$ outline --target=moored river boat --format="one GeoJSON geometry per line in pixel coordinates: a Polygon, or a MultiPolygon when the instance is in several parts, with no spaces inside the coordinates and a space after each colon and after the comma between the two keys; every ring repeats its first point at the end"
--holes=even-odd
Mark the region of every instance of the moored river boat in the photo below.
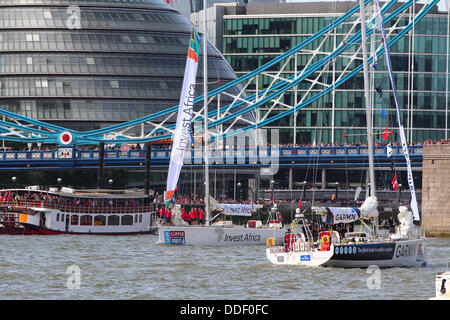
{"type": "Polygon", "coordinates": [[[157,229],[154,206],[150,199],[140,191],[132,190],[77,190],[63,187],[59,191],[56,187],[49,190],[41,190],[37,187],[22,189],[8,189],[0,190],[0,201],[1,233],[16,234],[43,234],[47,235],[68,234],[126,235],[156,233],[157,229]]]}

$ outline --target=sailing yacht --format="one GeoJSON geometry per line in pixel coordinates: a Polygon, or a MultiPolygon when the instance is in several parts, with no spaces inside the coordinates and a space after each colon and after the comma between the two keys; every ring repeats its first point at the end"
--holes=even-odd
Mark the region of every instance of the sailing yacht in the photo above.
{"type": "Polygon", "coordinates": [[[406,267],[419,265],[425,263],[425,240],[420,229],[414,225],[413,220],[420,221],[407,145],[401,121],[393,78],[388,47],[384,30],[379,0],[376,3],[379,13],[381,34],[393,93],[397,110],[397,117],[403,152],[406,160],[408,172],[408,181],[411,192],[411,212],[404,206],[399,207],[399,212],[398,218],[401,223],[395,234],[387,235],[379,234],[378,225],[378,203],[375,193],[376,187],[375,182],[372,134],[372,123],[369,96],[369,85],[366,43],[365,8],[362,0],[360,0],[362,49],[363,59],[367,130],[370,182],[370,195],[359,208],[312,207],[312,213],[320,217],[325,224],[329,226],[329,230],[319,232],[316,242],[313,236],[309,223],[300,212],[297,213],[293,222],[293,233],[286,238],[285,246],[267,246],[266,251],[266,256],[273,264],[336,267],[348,268],[353,267],[368,267],[374,265],[381,267],[406,267]],[[333,230],[333,226],[340,223],[349,224],[359,221],[359,227],[354,228],[354,232],[346,232],[342,238],[339,232],[333,230]],[[368,225],[368,221],[372,222],[373,228],[368,225]]]}
{"type": "MultiPolygon", "coordinates": [[[[215,209],[220,213],[224,213],[224,208],[218,204],[209,195],[208,149],[207,151],[208,131],[207,84],[207,36],[206,23],[204,23],[203,39],[204,101],[204,135],[205,147],[204,151],[205,167],[205,210],[206,224],[203,226],[187,224],[181,217],[181,206],[176,204],[177,196],[177,185],[182,166],[185,151],[189,148],[191,139],[191,129],[196,78],[200,49],[200,38],[194,28],[191,39],[178,111],[176,126],[173,141],[165,196],[166,208],[173,208],[172,225],[160,225],[158,232],[158,244],[197,245],[216,246],[253,245],[265,245],[268,238],[274,239],[274,244],[282,244],[285,232],[280,221],[274,219],[270,220],[264,225],[259,221],[250,221],[244,226],[238,226],[220,221],[210,224],[210,203],[215,204],[215,209]]],[[[206,9],[203,14],[206,15],[206,9]]]]}

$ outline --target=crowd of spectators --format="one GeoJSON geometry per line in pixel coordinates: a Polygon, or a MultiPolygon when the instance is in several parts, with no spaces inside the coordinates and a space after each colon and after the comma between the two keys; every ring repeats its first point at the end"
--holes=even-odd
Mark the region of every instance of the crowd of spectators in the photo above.
{"type": "MultiPolygon", "coordinates": [[[[342,142],[344,143],[335,142],[334,144],[330,143],[322,143],[315,144],[317,143],[296,144],[290,143],[269,145],[271,144],[259,145],[259,147],[332,147],[344,147],[363,146],[367,146],[367,143],[355,142],[342,142]]],[[[435,144],[450,144],[450,138],[445,139],[428,139],[422,142],[416,141],[409,144],[411,146],[415,146],[435,144]]],[[[165,139],[157,142],[156,148],[167,149],[171,149],[171,139],[165,139]]],[[[118,150],[124,150],[124,146],[117,144],[105,144],[105,150],[111,151],[118,150]]],[[[31,150],[40,150],[44,151],[53,150],[57,146],[52,147],[47,145],[43,145],[38,149],[34,144],[31,150]]],[[[133,143],[125,146],[127,150],[141,150],[141,144],[133,143]]],[[[375,147],[385,146],[387,142],[374,142],[375,147]]],[[[224,145],[224,149],[236,148],[234,145],[224,145]]],[[[77,146],[77,148],[82,150],[91,148],[88,146],[77,146]]],[[[392,146],[400,146],[401,142],[390,142],[392,146]]],[[[13,151],[19,151],[13,148],[5,147],[4,150],[13,151]]],[[[250,144],[246,146],[250,148],[255,148],[256,145],[250,144]]],[[[95,146],[93,150],[98,150],[99,146],[95,146]]],[[[20,151],[28,151],[28,148],[24,148],[20,151]]]]}
{"type": "Polygon", "coordinates": [[[54,193],[19,190],[12,190],[0,192],[0,204],[15,204],[32,203],[37,206],[49,207],[58,206],[65,206],[99,208],[135,208],[152,203],[151,199],[141,198],[94,198],[71,196],[63,196],[54,193]]]}

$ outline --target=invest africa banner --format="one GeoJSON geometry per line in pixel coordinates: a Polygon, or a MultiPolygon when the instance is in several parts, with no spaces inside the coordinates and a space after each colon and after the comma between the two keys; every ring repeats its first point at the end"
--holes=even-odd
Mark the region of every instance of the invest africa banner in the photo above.
{"type": "Polygon", "coordinates": [[[224,207],[224,214],[234,216],[252,216],[252,204],[222,204],[220,205],[224,207]]]}
{"type": "Polygon", "coordinates": [[[197,73],[200,49],[200,38],[194,29],[191,37],[186,66],[183,85],[178,110],[176,126],[173,138],[166,189],[166,198],[165,196],[166,207],[169,207],[170,203],[175,201],[174,196],[182,166],[185,152],[186,149],[190,148],[191,142],[191,123],[193,115],[194,99],[196,83],[196,75],[197,73]]]}

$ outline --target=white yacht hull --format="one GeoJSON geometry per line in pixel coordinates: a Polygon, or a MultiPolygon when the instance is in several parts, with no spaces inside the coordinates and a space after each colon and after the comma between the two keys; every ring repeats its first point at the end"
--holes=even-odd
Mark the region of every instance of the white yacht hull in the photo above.
{"type": "Polygon", "coordinates": [[[207,246],[228,246],[251,245],[265,245],[267,238],[274,238],[276,244],[282,244],[286,230],[282,229],[256,228],[248,228],[240,226],[225,227],[221,226],[159,226],[158,244],[169,244],[207,246]]]}
{"type": "Polygon", "coordinates": [[[266,253],[267,258],[274,264],[314,266],[349,268],[363,268],[375,265],[381,268],[390,267],[411,267],[423,264],[424,260],[424,239],[411,239],[409,240],[402,240],[379,242],[370,242],[354,244],[347,244],[331,245],[329,251],[318,251],[317,249],[310,251],[295,251],[285,252],[283,247],[271,247],[267,248],[266,253]]]}

